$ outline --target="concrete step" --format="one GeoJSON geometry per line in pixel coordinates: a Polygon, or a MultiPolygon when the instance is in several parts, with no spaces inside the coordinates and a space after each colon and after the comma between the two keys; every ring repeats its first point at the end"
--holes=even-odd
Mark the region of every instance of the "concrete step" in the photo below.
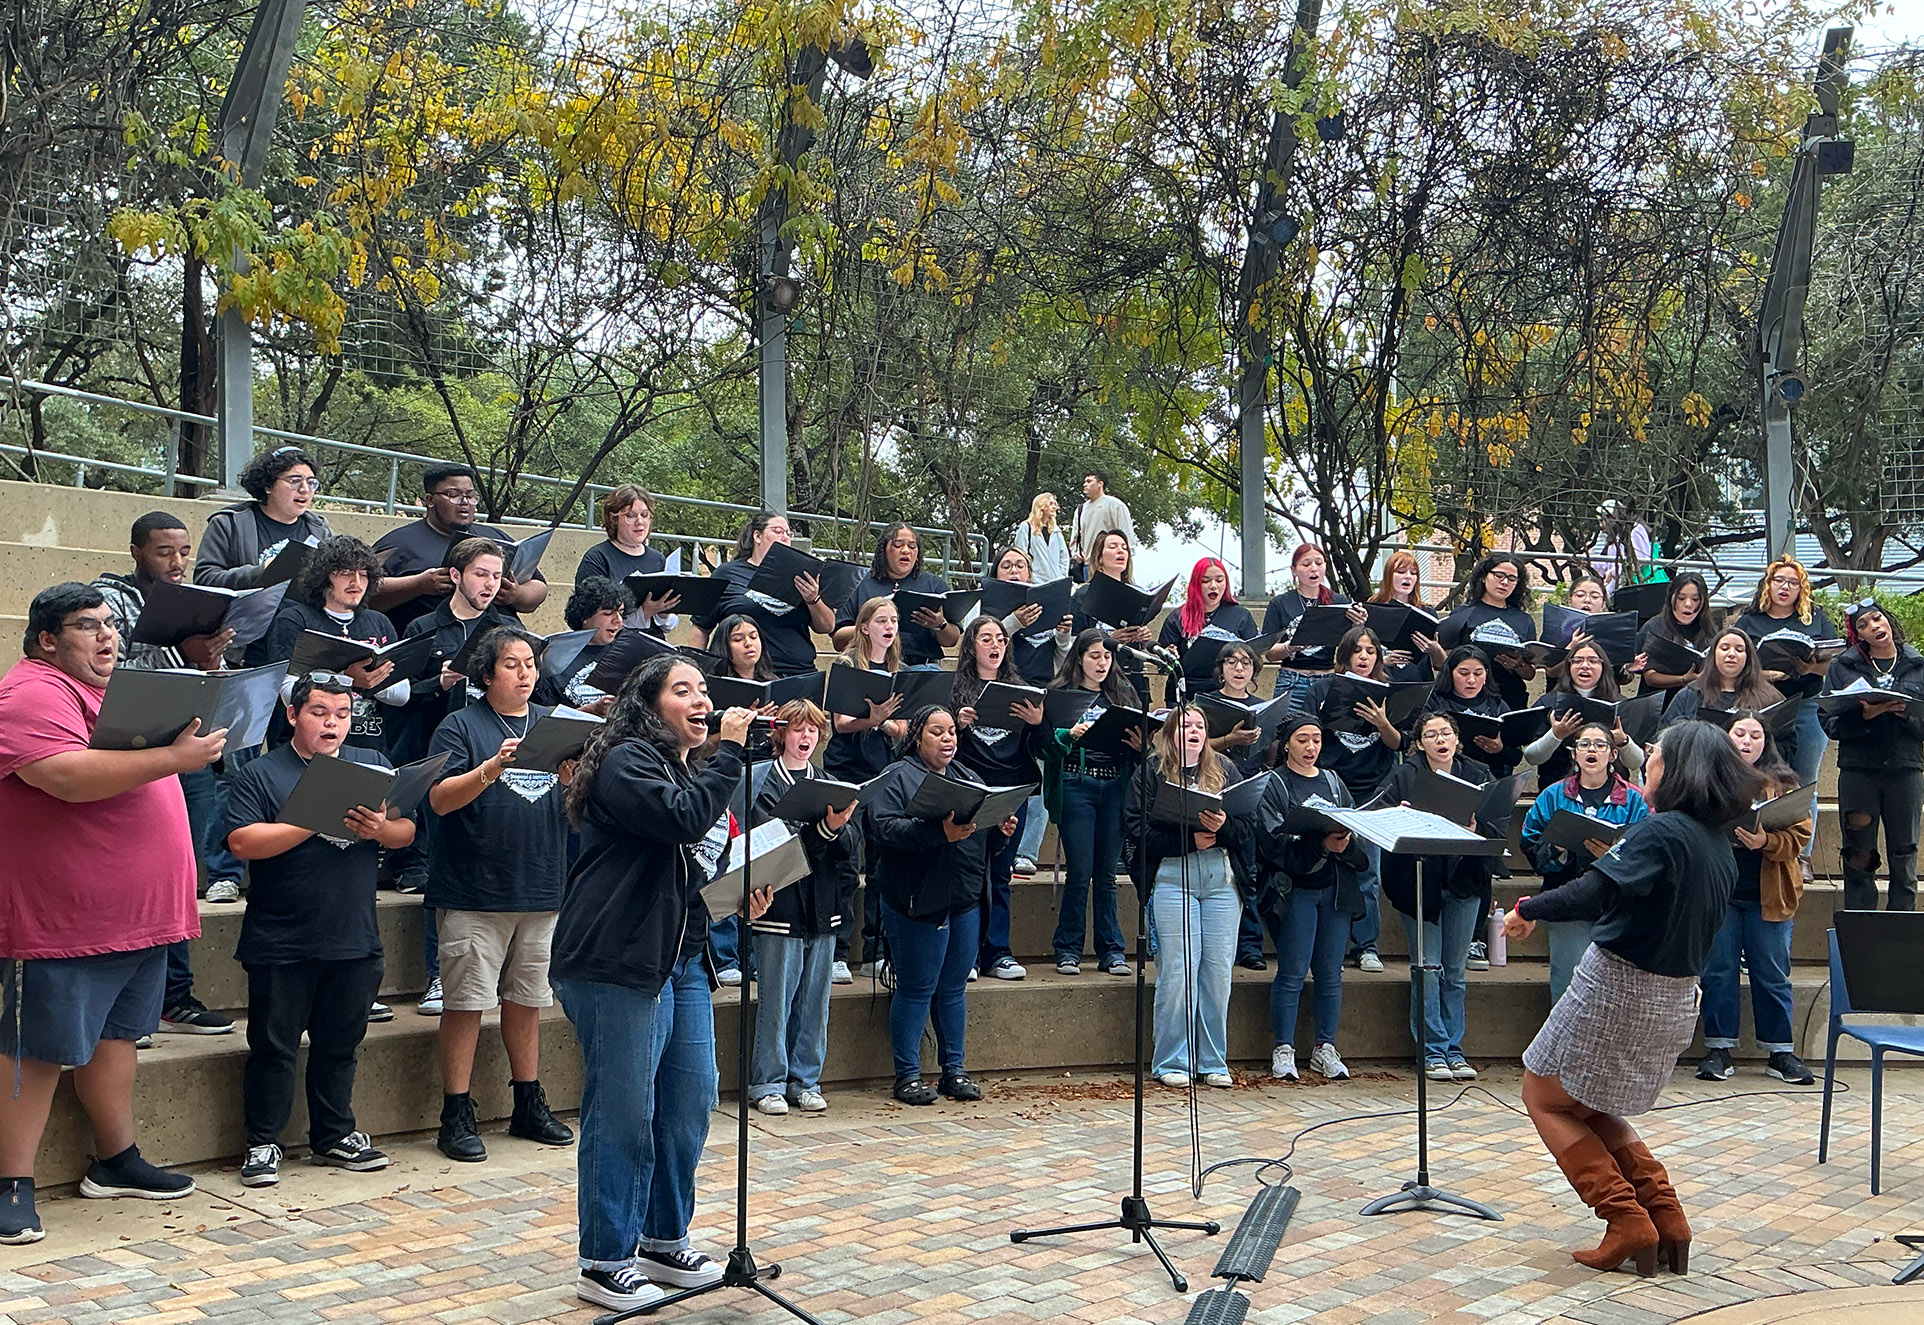
{"type": "MultiPolygon", "coordinates": [[[[1092,974],[1071,978],[1040,970],[1022,982],[982,979],[968,991],[968,1066],[978,1074],[1042,1068],[1113,1069],[1124,1067],[1132,1040],[1134,980],[1092,974]]],[[[141,1057],[135,1085],[135,1109],[143,1154],[160,1164],[179,1164],[237,1157],[241,1153],[240,1080],[246,1052],[244,1025],[234,1034],[212,1037],[162,1035],[141,1057]]],[[[370,1027],[359,1061],[355,1106],[358,1125],[377,1138],[434,1129],[441,1098],[435,1021],[397,1003],[395,1021],[370,1027]]],[[[1516,1059],[1534,1035],[1549,1007],[1546,965],[1518,962],[1469,977],[1466,1050],[1473,1059],[1516,1059]]],[[[865,981],[834,989],[824,1083],[829,1094],[891,1077],[887,993],[865,981]]],[[[1404,1065],[1410,1053],[1408,967],[1393,963],[1382,975],[1345,974],[1341,1048],[1352,1063],[1375,1060],[1404,1065]]],[[[1229,1016],[1231,1060],[1264,1071],[1273,1042],[1269,1019],[1270,975],[1238,970],[1233,981],[1229,1016]]],[[[78,1179],[92,1143],[68,1077],[61,1087],[37,1171],[43,1185],[78,1179]]],[[[579,1106],[580,1054],[570,1025],[557,1007],[542,1017],[542,1078],[553,1106],[564,1111],[579,1106]]],[[[485,1121],[505,1118],[512,1102],[495,1017],[487,1016],[473,1080],[478,1112],[485,1121]]],[[[1804,1052],[1820,1057],[1826,1013],[1821,972],[1796,972],[1796,1026],[1813,1028],[1804,1052]]],[[[716,994],[716,1049],[724,1090],[733,1090],[738,1042],[735,991],[716,994]]],[[[286,1136],[294,1146],[305,1145],[305,1114],[297,1092],[296,1111],[286,1136]]],[[[1305,995],[1296,1043],[1309,1045],[1309,996],[1305,995]]],[[[491,1134],[490,1145],[525,1144],[491,1134]]],[[[1739,1057],[1756,1058],[1747,1038],[1739,1057]]]]}

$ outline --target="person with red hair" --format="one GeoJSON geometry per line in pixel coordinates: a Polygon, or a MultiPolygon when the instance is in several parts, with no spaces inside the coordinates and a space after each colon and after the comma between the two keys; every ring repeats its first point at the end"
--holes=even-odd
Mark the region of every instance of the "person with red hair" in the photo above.
{"type": "MultiPolygon", "coordinates": [[[[1186,597],[1178,610],[1165,616],[1157,643],[1175,651],[1179,657],[1186,655],[1196,640],[1206,638],[1215,640],[1252,639],[1260,632],[1249,611],[1235,600],[1226,564],[1217,557],[1203,557],[1195,563],[1190,574],[1186,597]]],[[[1220,685],[1211,666],[1205,674],[1186,678],[1191,692],[1215,689],[1220,685]]],[[[1165,702],[1174,703],[1174,696],[1165,693],[1165,702]]]]}
{"type": "MultiPolygon", "coordinates": [[[[1304,541],[1292,552],[1290,562],[1293,584],[1270,599],[1262,625],[1266,631],[1283,631],[1293,626],[1310,605],[1348,604],[1349,600],[1332,592],[1327,583],[1327,556],[1320,547],[1304,541]]],[[[1267,660],[1287,664],[1279,669],[1275,692],[1278,696],[1301,693],[1319,675],[1330,671],[1333,664],[1332,650],[1325,648],[1300,649],[1286,641],[1277,643],[1268,651],[1267,660]]]]}

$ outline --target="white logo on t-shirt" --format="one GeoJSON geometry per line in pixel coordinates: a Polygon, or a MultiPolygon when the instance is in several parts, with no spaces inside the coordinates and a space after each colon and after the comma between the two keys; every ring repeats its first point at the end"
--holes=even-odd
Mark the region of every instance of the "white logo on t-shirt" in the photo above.
{"type": "Polygon", "coordinates": [[[501,781],[512,791],[530,803],[539,801],[558,784],[558,777],[555,773],[535,770],[524,770],[508,769],[503,771],[501,781]]]}

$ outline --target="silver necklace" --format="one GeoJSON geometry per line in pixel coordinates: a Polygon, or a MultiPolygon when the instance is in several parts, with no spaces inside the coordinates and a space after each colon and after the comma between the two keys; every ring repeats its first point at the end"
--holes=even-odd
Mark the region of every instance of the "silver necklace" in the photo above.
{"type": "Polygon", "coordinates": [[[520,732],[515,731],[504,716],[490,706],[490,710],[509,737],[519,740],[525,740],[532,721],[532,712],[523,715],[523,726],[520,732]]]}

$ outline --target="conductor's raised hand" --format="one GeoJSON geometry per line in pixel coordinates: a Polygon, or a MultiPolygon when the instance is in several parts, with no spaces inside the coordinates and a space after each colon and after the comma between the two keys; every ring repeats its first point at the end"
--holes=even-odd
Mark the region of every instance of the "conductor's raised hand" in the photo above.
{"type": "Polygon", "coordinates": [[[200,718],[192,718],[170,745],[179,760],[179,771],[191,772],[203,769],[223,754],[229,728],[220,728],[203,736],[199,734],[201,723],[200,718]]]}
{"type": "Polygon", "coordinates": [[[965,824],[958,824],[955,819],[953,811],[940,822],[945,836],[950,843],[960,842],[975,833],[976,826],[973,822],[965,824]]]}
{"type": "Polygon", "coordinates": [[[751,708],[737,706],[728,708],[723,714],[720,729],[720,738],[724,741],[731,741],[740,745],[746,745],[746,739],[756,712],[751,708]]]}

